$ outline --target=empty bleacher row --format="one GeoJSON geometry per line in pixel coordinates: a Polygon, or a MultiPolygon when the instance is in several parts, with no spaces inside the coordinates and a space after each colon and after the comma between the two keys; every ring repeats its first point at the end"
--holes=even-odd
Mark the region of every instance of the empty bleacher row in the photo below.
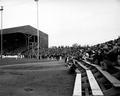
{"type": "Polygon", "coordinates": [[[76,78],[74,86],[73,95],[74,96],[120,96],[120,78],[119,80],[120,75],[118,74],[120,71],[118,70],[113,74],[110,73],[104,70],[102,70],[102,68],[100,66],[92,64],[85,60],[78,61],[74,59],[73,62],[73,64],[77,67],[75,68],[76,72],[76,78]]]}

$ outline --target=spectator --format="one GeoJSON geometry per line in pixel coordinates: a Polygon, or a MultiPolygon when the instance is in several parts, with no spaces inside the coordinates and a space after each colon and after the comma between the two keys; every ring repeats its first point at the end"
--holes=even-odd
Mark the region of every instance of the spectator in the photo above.
{"type": "Polygon", "coordinates": [[[120,53],[117,57],[117,65],[120,66],[120,53]]]}

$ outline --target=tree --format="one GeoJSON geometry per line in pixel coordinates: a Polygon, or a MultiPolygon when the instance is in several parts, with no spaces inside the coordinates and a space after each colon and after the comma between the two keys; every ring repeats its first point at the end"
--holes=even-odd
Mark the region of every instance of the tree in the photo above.
{"type": "Polygon", "coordinates": [[[75,48],[79,46],[77,43],[76,43],[71,46],[75,48]]]}

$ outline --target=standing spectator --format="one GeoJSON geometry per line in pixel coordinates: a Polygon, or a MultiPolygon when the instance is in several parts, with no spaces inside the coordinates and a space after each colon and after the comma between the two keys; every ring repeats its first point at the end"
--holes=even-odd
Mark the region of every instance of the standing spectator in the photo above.
{"type": "Polygon", "coordinates": [[[120,53],[117,57],[117,65],[120,66],[120,53]]]}

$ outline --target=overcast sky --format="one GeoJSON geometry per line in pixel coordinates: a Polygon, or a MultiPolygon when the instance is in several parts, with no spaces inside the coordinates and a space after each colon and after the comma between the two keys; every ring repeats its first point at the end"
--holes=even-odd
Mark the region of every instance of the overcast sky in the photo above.
{"type": "MultiPolygon", "coordinates": [[[[120,0],[39,0],[39,29],[49,35],[49,46],[57,46],[62,45],[66,46],[67,45],[71,46],[72,44],[77,43],[82,45],[91,44],[95,44],[107,41],[113,39],[117,38],[120,34],[120,0]]],[[[30,25],[34,27],[36,27],[36,3],[32,0],[0,0],[2,5],[4,6],[4,18],[3,22],[4,24],[4,28],[16,27],[17,26],[30,25]]]]}

